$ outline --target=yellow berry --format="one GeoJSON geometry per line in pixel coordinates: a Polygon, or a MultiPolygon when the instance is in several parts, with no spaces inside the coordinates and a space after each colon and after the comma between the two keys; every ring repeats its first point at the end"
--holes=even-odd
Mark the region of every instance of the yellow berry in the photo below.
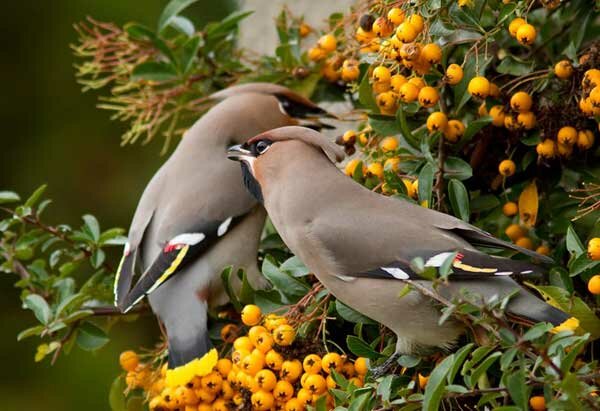
{"type": "Polygon", "coordinates": [[[289,401],[293,397],[294,391],[294,387],[287,381],[281,380],[276,383],[273,393],[274,396],[277,401],[284,402],[289,401]]]}
{"type": "Polygon", "coordinates": [[[303,386],[306,389],[314,395],[318,395],[324,393],[327,389],[327,384],[325,379],[322,375],[318,374],[309,374],[305,380],[303,386]]]}
{"type": "Polygon", "coordinates": [[[310,354],[305,357],[305,358],[303,362],[303,368],[305,372],[311,374],[315,374],[320,372],[322,367],[321,362],[321,357],[315,354],[310,354]]]}
{"type": "Polygon", "coordinates": [[[532,104],[532,99],[530,95],[525,92],[521,91],[516,93],[511,97],[510,104],[512,109],[516,111],[521,113],[530,111],[532,104]]]}
{"type": "Polygon", "coordinates": [[[332,34],[326,34],[321,37],[318,41],[318,47],[325,51],[326,52],[331,52],[335,50],[337,46],[337,41],[334,35],[332,34]]]}
{"type": "Polygon", "coordinates": [[[400,162],[400,158],[398,157],[391,157],[386,160],[384,164],[384,170],[388,170],[397,171],[399,167],[400,162]]]}
{"type": "Polygon", "coordinates": [[[534,113],[532,112],[525,112],[523,113],[519,113],[517,116],[517,121],[518,125],[528,130],[534,128],[536,124],[536,117],[534,113]]]}
{"type": "Polygon", "coordinates": [[[269,331],[264,327],[259,325],[255,325],[250,328],[247,335],[250,340],[254,346],[256,346],[258,337],[263,333],[269,331]]]}
{"type": "Polygon", "coordinates": [[[408,21],[404,21],[397,27],[396,32],[396,36],[401,42],[405,43],[409,43],[415,40],[415,39],[419,33],[415,26],[408,21]]]}
{"type": "Polygon", "coordinates": [[[533,243],[531,239],[527,237],[522,237],[518,239],[515,242],[516,245],[526,249],[533,250],[534,248],[533,243]]]}
{"type": "Polygon", "coordinates": [[[588,96],[588,98],[581,98],[579,102],[579,107],[582,112],[586,115],[590,116],[593,115],[594,111],[594,107],[591,102],[591,101],[588,96]]]}
{"type": "Polygon", "coordinates": [[[393,33],[394,27],[393,23],[383,16],[377,18],[373,24],[372,30],[375,35],[379,37],[387,37],[393,33]]]}
{"type": "Polygon", "coordinates": [[[595,237],[588,241],[588,248],[587,250],[589,258],[593,260],[600,260],[600,237],[595,237]]]}
{"type": "Polygon", "coordinates": [[[554,141],[550,139],[547,139],[537,144],[539,145],[536,146],[536,151],[539,156],[543,158],[553,158],[556,154],[556,145],[554,141]]]}
{"type": "Polygon", "coordinates": [[[393,137],[385,137],[380,143],[380,147],[384,152],[388,152],[396,150],[398,146],[398,141],[393,137]]]}
{"type": "Polygon", "coordinates": [[[394,7],[388,11],[387,16],[388,20],[392,22],[393,24],[398,25],[404,21],[405,17],[403,10],[397,7],[394,7]]]}
{"type": "Polygon", "coordinates": [[[550,248],[546,245],[541,245],[537,247],[535,251],[539,254],[548,256],[549,254],[550,256],[550,248]]]}
{"type": "Polygon", "coordinates": [[[339,68],[340,67],[336,67],[336,63],[337,62],[328,60],[322,67],[321,69],[321,73],[324,78],[328,81],[330,82],[334,82],[338,81],[341,76],[341,72],[339,68]]]}
{"type": "Polygon", "coordinates": [[[311,61],[318,61],[324,59],[326,56],[326,52],[322,49],[318,47],[313,47],[308,50],[308,56],[311,61]]]}
{"type": "Polygon", "coordinates": [[[393,92],[387,91],[380,94],[376,97],[376,103],[378,107],[379,107],[383,114],[391,115],[395,114],[397,107],[397,95],[393,92]]]}
{"type": "Polygon", "coordinates": [[[500,96],[500,88],[495,84],[496,83],[490,82],[490,87],[489,96],[492,97],[496,98],[500,96]]]}
{"type": "Polygon", "coordinates": [[[389,91],[391,86],[390,82],[375,82],[372,84],[373,92],[378,95],[385,92],[389,91]]]}
{"type": "Polygon", "coordinates": [[[513,241],[515,241],[524,236],[525,236],[526,232],[520,225],[516,224],[510,224],[505,230],[505,234],[513,241]]]}
{"type": "Polygon", "coordinates": [[[343,143],[346,144],[352,145],[355,143],[356,139],[356,132],[353,130],[348,130],[343,134],[342,139],[343,143]]]}
{"type": "Polygon", "coordinates": [[[383,179],[384,173],[384,169],[381,163],[379,162],[374,162],[369,165],[367,169],[367,172],[375,176],[380,179],[383,179]]]}
{"type": "Polygon", "coordinates": [[[518,211],[518,207],[516,203],[514,202],[508,202],[503,205],[503,206],[502,210],[504,215],[510,217],[516,215],[518,211]]]}
{"type": "Polygon", "coordinates": [[[293,360],[288,360],[283,362],[280,373],[281,379],[293,383],[298,380],[302,373],[303,368],[302,364],[299,360],[295,359],[293,360]]]}
{"type": "Polygon", "coordinates": [[[489,94],[490,88],[490,83],[485,77],[481,76],[477,76],[470,80],[468,87],[468,92],[472,95],[478,97],[482,99],[486,98],[489,94]]]}
{"type": "Polygon", "coordinates": [[[569,126],[566,126],[561,128],[558,132],[557,137],[557,143],[571,146],[577,142],[578,136],[577,130],[573,127],[569,126]]]}
{"type": "Polygon", "coordinates": [[[309,35],[312,30],[312,28],[307,24],[303,22],[302,24],[301,22],[299,29],[299,33],[301,37],[305,37],[309,35]]]}
{"type": "Polygon", "coordinates": [[[285,411],[304,411],[305,409],[305,405],[297,398],[292,398],[286,402],[285,405],[285,411]]]}
{"type": "Polygon", "coordinates": [[[429,378],[429,376],[423,376],[420,372],[418,375],[419,388],[424,389],[428,382],[429,378]]]}
{"type": "Polygon", "coordinates": [[[439,100],[439,95],[436,89],[430,86],[426,86],[421,89],[418,94],[418,100],[421,106],[429,108],[435,105],[439,100]]]}
{"type": "Polygon", "coordinates": [[[355,34],[355,39],[360,43],[367,43],[371,41],[375,36],[375,34],[371,31],[365,31],[362,27],[358,27],[355,34]]]}
{"type": "Polygon", "coordinates": [[[268,351],[265,356],[265,362],[267,366],[273,370],[279,371],[282,367],[284,360],[282,355],[276,351],[272,349],[272,350],[268,351]]]}
{"type": "Polygon", "coordinates": [[[520,126],[516,119],[513,115],[509,114],[506,114],[504,118],[504,127],[508,129],[509,130],[516,130],[520,128],[520,126]]]}
{"type": "Polygon", "coordinates": [[[588,290],[594,295],[600,295],[600,274],[596,274],[598,275],[595,275],[589,280],[588,285],[588,290]]]}
{"type": "Polygon", "coordinates": [[[242,321],[245,325],[250,326],[256,325],[260,322],[262,314],[261,309],[257,306],[252,304],[248,304],[242,309],[241,316],[242,321]]]}
{"type": "Polygon", "coordinates": [[[529,45],[533,44],[536,38],[537,34],[535,27],[531,24],[525,23],[520,26],[517,31],[516,37],[519,42],[524,45],[529,45]]]}
{"type": "Polygon", "coordinates": [[[223,378],[227,377],[233,366],[232,361],[226,358],[222,358],[217,361],[216,370],[220,373],[223,378]]]}
{"type": "Polygon", "coordinates": [[[257,384],[261,390],[272,391],[275,387],[277,382],[277,378],[272,371],[267,369],[264,369],[257,372],[254,378],[257,384]]]}
{"type": "Polygon", "coordinates": [[[459,120],[453,119],[449,120],[447,125],[444,129],[443,134],[444,132],[444,138],[450,142],[454,143],[460,140],[464,134],[465,130],[465,125],[459,120]]]}
{"type": "Polygon", "coordinates": [[[264,353],[266,353],[270,351],[273,345],[274,341],[272,335],[267,332],[264,332],[257,337],[255,345],[258,350],[264,353]]]}
{"type": "Polygon", "coordinates": [[[462,67],[456,64],[451,64],[447,67],[445,75],[446,81],[446,82],[451,85],[455,85],[461,82],[462,78],[463,78],[464,74],[462,67]]]}
{"type": "Polygon", "coordinates": [[[373,70],[372,77],[375,82],[381,82],[386,83],[390,82],[391,76],[391,74],[388,68],[384,66],[378,66],[373,70]]]}
{"type": "Polygon", "coordinates": [[[409,81],[408,79],[408,83],[415,85],[419,91],[425,87],[428,86],[422,77],[412,77],[409,81]]]}
{"type": "Polygon", "coordinates": [[[343,362],[342,358],[339,354],[335,353],[328,353],[323,356],[321,363],[322,368],[327,374],[331,374],[331,370],[335,370],[336,372],[340,372],[342,367],[342,362],[343,362]]]}
{"type": "Polygon", "coordinates": [[[125,371],[135,371],[139,364],[139,359],[138,354],[133,351],[129,350],[130,351],[125,351],[121,353],[119,357],[119,361],[121,368],[125,371]]]}
{"type": "Polygon", "coordinates": [[[341,75],[342,79],[347,82],[353,81],[357,79],[360,73],[358,61],[354,59],[348,59],[343,62],[342,66],[341,75]]]}
{"type": "Polygon", "coordinates": [[[439,45],[433,43],[429,43],[422,48],[420,56],[426,61],[431,64],[437,64],[441,61],[442,55],[442,50],[439,45]]]}
{"type": "Polygon", "coordinates": [[[400,93],[400,89],[403,84],[407,83],[407,81],[406,77],[400,74],[396,74],[396,75],[391,76],[390,81],[391,89],[395,92],[399,94],[400,93]]]}
{"type": "MultiPolygon", "coordinates": [[[[344,171],[347,176],[353,176],[356,169],[359,163],[362,163],[360,159],[356,158],[351,160],[346,164],[344,171]]],[[[366,168],[363,163],[363,174],[366,173],[366,168]]]]}
{"type": "Polygon", "coordinates": [[[360,357],[355,360],[354,365],[354,366],[356,373],[362,376],[366,375],[368,371],[368,368],[367,359],[363,357],[360,357]]]}
{"type": "Polygon", "coordinates": [[[420,32],[423,30],[424,26],[424,20],[422,16],[418,14],[413,14],[408,18],[408,22],[418,31],[416,32],[420,32]]]}
{"type": "Polygon", "coordinates": [[[253,393],[251,397],[252,409],[258,411],[265,411],[269,410],[274,406],[275,400],[272,394],[266,391],[260,390],[259,392],[253,393]]]}
{"type": "Polygon", "coordinates": [[[502,176],[508,177],[513,176],[516,170],[516,166],[515,164],[512,160],[508,159],[505,159],[500,163],[498,168],[499,172],[502,176]]]}
{"type": "Polygon", "coordinates": [[[592,147],[594,143],[595,138],[593,132],[590,130],[583,130],[578,132],[577,145],[581,150],[586,150],[592,147]]]}
{"type": "Polygon", "coordinates": [[[534,411],[542,411],[546,410],[546,406],[545,399],[543,396],[532,396],[529,401],[530,408],[534,411]]]}
{"type": "Polygon", "coordinates": [[[560,79],[567,79],[571,77],[573,73],[573,67],[569,60],[562,60],[557,63],[554,67],[554,72],[556,76],[560,79]]]}
{"type": "Polygon", "coordinates": [[[516,37],[518,29],[523,25],[527,23],[526,22],[523,18],[515,18],[510,22],[508,30],[511,35],[511,36],[516,37]]]}
{"type": "Polygon", "coordinates": [[[224,342],[228,343],[232,343],[239,334],[239,329],[237,325],[233,324],[226,324],[221,330],[220,332],[221,338],[224,342]]]}
{"type": "Polygon", "coordinates": [[[275,341],[278,345],[284,346],[288,346],[292,344],[294,340],[296,335],[295,331],[293,327],[287,324],[282,324],[276,328],[273,332],[273,336],[275,341]]]}
{"type": "Polygon", "coordinates": [[[501,127],[504,126],[505,114],[503,106],[499,105],[495,105],[489,110],[489,114],[492,118],[492,124],[497,127],[501,127]]]}
{"type": "Polygon", "coordinates": [[[433,112],[428,116],[426,124],[427,128],[430,132],[436,132],[434,131],[444,130],[448,123],[447,115],[442,112],[433,112]]]}

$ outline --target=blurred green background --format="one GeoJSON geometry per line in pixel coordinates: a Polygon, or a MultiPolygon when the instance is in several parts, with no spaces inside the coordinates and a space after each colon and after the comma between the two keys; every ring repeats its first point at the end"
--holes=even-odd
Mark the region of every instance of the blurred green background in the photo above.
{"type": "MultiPolygon", "coordinates": [[[[54,0],[9,2],[3,6],[5,10],[1,23],[0,72],[4,80],[3,95],[0,99],[2,122],[0,157],[0,190],[13,190],[25,197],[42,183],[49,183],[47,195],[55,201],[46,212],[45,218],[48,223],[67,223],[73,226],[81,225],[80,216],[88,212],[96,215],[104,228],[117,226],[126,228],[143,189],[154,172],[164,160],[159,154],[161,143],[160,139],[149,145],[120,147],[120,136],[124,129],[123,125],[109,120],[110,113],[96,109],[97,93],[82,94],[74,76],[74,59],[68,46],[78,40],[72,25],[90,15],[96,19],[121,24],[134,20],[153,27],[168,0],[54,0]]],[[[0,394],[2,410],[62,410],[108,410],[108,392],[112,381],[119,372],[118,354],[125,349],[141,346],[151,347],[158,337],[156,322],[152,317],[141,318],[134,323],[117,323],[111,332],[111,342],[94,355],[75,347],[70,355],[61,357],[54,367],[47,361],[35,364],[33,358],[39,340],[32,338],[17,344],[16,337],[19,331],[35,323],[31,312],[21,310],[19,297],[13,285],[15,277],[2,274],[0,278],[0,394]]],[[[223,17],[234,9],[234,0],[201,0],[184,13],[200,27],[206,23],[223,17]]]]}

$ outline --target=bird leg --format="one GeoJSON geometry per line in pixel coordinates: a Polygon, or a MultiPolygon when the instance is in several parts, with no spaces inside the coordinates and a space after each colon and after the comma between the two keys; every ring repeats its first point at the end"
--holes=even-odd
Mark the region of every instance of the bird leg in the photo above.
{"type": "Polygon", "coordinates": [[[382,364],[379,366],[371,369],[371,374],[375,380],[376,379],[380,377],[381,377],[387,373],[393,366],[397,364],[397,361],[400,356],[398,353],[394,353],[382,364]]]}

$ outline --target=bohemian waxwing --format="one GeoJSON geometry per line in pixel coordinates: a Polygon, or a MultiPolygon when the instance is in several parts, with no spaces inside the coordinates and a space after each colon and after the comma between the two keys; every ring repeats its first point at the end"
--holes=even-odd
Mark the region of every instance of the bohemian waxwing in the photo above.
{"type": "Polygon", "coordinates": [[[550,263],[549,258],[494,238],[490,234],[459,219],[400,199],[380,195],[362,186],[338,170],[332,162],[344,158],[340,148],[326,140],[320,133],[306,128],[293,126],[269,131],[254,137],[242,145],[231,147],[228,152],[230,158],[241,162],[247,188],[265,207],[271,220],[286,244],[336,297],[350,307],[390,328],[397,336],[396,355],[389,359],[383,369],[393,363],[398,354],[418,353],[433,347],[450,348],[463,331],[462,324],[452,319],[439,324],[440,312],[431,299],[416,291],[398,298],[406,283],[397,279],[409,279],[431,290],[431,283],[411,270],[411,261],[420,256],[427,266],[440,267],[445,260],[454,256],[449,282],[436,289],[446,298],[456,296],[463,290],[478,294],[488,300],[494,296],[501,298],[515,291],[507,307],[507,313],[534,321],[546,321],[558,326],[570,316],[532,295],[511,278],[512,274],[528,276],[542,270],[530,262],[490,256],[476,249],[475,245],[515,250],[541,262],[550,263]]]}
{"type": "MultiPolygon", "coordinates": [[[[228,146],[270,129],[323,117],[328,114],[310,101],[281,86],[259,83],[251,83],[232,87],[211,96],[210,100],[220,101],[188,130],[174,152],[154,176],[144,191],[133,218],[123,256],[116,274],[114,290],[116,305],[125,313],[148,294],[150,305],[165,326],[169,349],[169,365],[172,369],[206,353],[210,346],[207,330],[207,309],[228,302],[219,275],[227,265],[245,268],[250,282],[256,288],[265,284],[257,267],[257,251],[266,211],[246,192],[239,167],[227,159],[226,152],[228,146]],[[132,281],[137,269],[142,274],[131,290],[132,281]]],[[[316,128],[324,126],[317,121],[312,121],[316,128]]]]}

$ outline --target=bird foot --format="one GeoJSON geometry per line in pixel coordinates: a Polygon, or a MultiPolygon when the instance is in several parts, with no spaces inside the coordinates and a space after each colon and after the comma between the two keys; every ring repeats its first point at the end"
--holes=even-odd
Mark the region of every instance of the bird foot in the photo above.
{"type": "Polygon", "coordinates": [[[397,361],[399,357],[399,354],[395,353],[388,358],[384,363],[377,367],[371,368],[371,376],[375,379],[379,378],[387,374],[393,366],[397,364],[397,361]]]}

